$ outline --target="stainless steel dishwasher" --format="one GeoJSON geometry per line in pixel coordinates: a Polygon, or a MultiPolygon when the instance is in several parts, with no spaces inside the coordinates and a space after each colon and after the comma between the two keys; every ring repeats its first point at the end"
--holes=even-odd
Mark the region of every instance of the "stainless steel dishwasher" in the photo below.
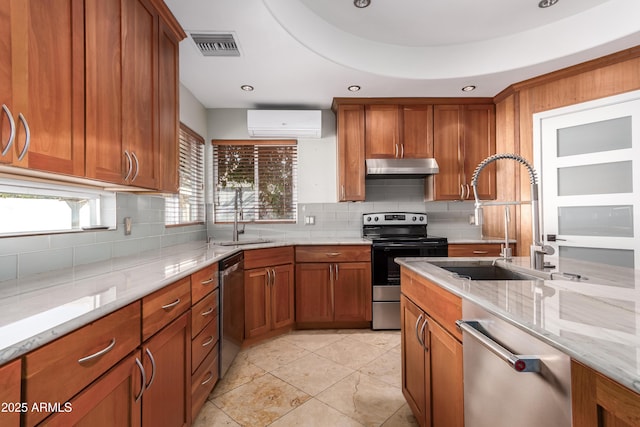
{"type": "Polygon", "coordinates": [[[556,427],[571,426],[570,357],[469,301],[463,300],[463,320],[457,322],[463,333],[464,407],[465,427],[530,427],[551,426],[556,427]]]}
{"type": "Polygon", "coordinates": [[[243,251],[220,261],[219,265],[220,277],[220,305],[221,309],[220,318],[220,379],[224,376],[235,358],[240,349],[244,336],[244,260],[243,251]]]}

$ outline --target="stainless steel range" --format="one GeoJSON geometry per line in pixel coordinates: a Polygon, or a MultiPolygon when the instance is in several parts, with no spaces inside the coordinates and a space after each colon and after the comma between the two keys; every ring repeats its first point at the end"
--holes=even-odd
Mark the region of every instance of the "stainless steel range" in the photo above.
{"type": "Polygon", "coordinates": [[[427,235],[427,214],[412,212],[384,212],[363,214],[363,237],[372,241],[372,284],[373,288],[372,329],[400,329],[400,266],[393,261],[398,257],[407,257],[448,256],[448,243],[446,238],[427,235]]]}

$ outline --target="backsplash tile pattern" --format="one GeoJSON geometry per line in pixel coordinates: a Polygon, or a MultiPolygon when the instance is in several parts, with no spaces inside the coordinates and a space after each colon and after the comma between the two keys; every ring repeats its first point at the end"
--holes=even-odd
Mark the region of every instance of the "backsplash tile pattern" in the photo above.
{"type": "Polygon", "coordinates": [[[166,228],[164,224],[164,198],[159,195],[138,195],[123,193],[117,193],[117,230],[0,238],[0,281],[20,278],[48,271],[71,267],[76,267],[95,262],[105,261],[116,257],[132,257],[142,252],[193,241],[206,239],[206,226],[200,225],[166,228]],[[128,236],[124,235],[123,225],[125,217],[131,217],[133,221],[132,233],[128,236]]]}

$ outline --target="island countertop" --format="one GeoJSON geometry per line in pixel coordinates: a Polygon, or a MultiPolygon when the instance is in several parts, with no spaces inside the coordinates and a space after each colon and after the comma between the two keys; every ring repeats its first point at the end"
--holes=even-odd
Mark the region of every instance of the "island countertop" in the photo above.
{"type": "MultiPolygon", "coordinates": [[[[493,259],[481,258],[397,258],[396,262],[454,294],[475,303],[564,353],[636,392],[640,392],[640,289],[640,276],[637,270],[612,267],[588,263],[555,260],[563,272],[582,275],[581,281],[571,280],[556,271],[551,277],[547,273],[545,279],[508,281],[504,280],[474,281],[460,277],[431,263],[450,264],[475,262],[490,263],[493,259]]],[[[515,258],[510,264],[498,259],[497,264],[514,270],[529,271],[529,258],[515,258]]]]}

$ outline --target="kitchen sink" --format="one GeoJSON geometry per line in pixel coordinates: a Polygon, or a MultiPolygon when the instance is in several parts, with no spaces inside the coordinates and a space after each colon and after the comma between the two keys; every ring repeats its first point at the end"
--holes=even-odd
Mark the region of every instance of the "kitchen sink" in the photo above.
{"type": "Polygon", "coordinates": [[[256,239],[252,240],[246,240],[232,241],[228,241],[214,242],[214,244],[221,246],[233,246],[246,245],[259,244],[270,243],[271,241],[272,240],[259,239],[256,239]]]}
{"type": "Polygon", "coordinates": [[[489,263],[485,264],[481,264],[475,263],[471,264],[451,263],[433,263],[433,264],[462,278],[469,278],[475,281],[481,281],[494,280],[498,281],[511,280],[543,280],[535,274],[529,274],[489,263]]]}

